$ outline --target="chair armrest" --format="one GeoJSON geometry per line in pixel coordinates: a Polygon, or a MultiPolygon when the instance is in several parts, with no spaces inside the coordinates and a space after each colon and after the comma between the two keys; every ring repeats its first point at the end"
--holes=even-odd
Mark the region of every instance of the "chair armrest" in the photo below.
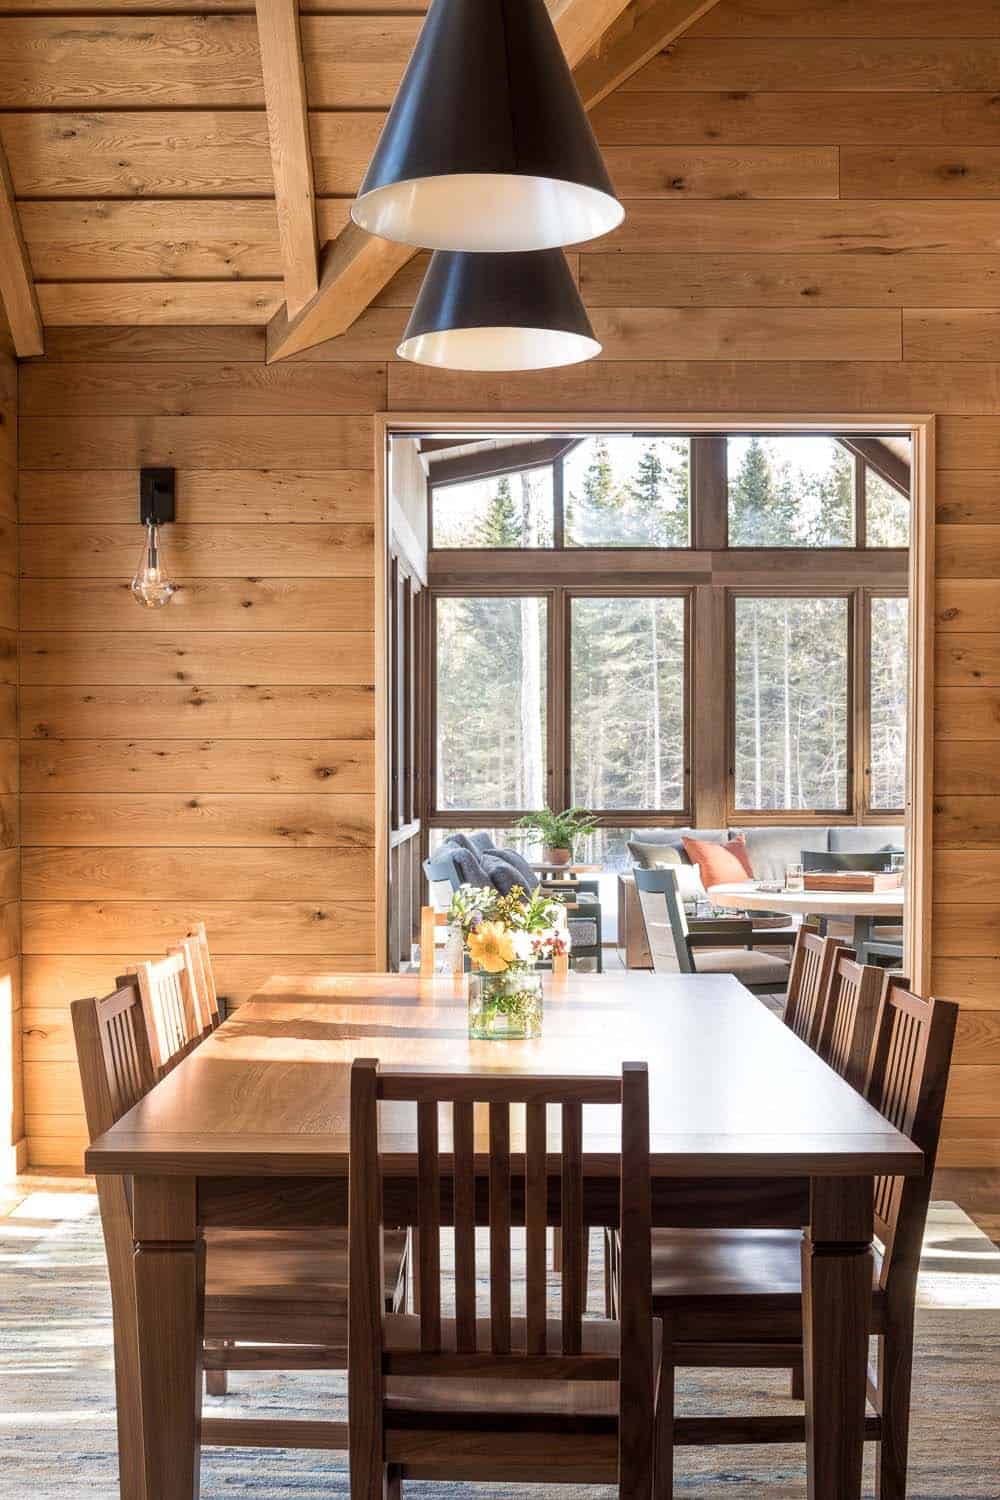
{"type": "Polygon", "coordinates": [[[754,936],[750,919],[697,919],[690,922],[687,940],[689,948],[703,948],[725,946],[739,947],[751,944],[754,936]]]}
{"type": "Polygon", "coordinates": [[[797,936],[798,929],[753,929],[753,940],[754,946],[794,946],[797,936]]]}

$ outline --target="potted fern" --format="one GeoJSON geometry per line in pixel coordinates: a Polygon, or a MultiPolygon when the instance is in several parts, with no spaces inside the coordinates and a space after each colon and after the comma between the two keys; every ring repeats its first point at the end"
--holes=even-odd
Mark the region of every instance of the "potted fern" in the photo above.
{"type": "Polygon", "coordinates": [[[519,820],[518,828],[536,831],[541,837],[543,846],[542,857],[543,863],[556,867],[569,864],[572,858],[574,843],[577,838],[588,836],[598,827],[597,821],[579,807],[572,807],[556,814],[547,808],[527,814],[519,820]]]}

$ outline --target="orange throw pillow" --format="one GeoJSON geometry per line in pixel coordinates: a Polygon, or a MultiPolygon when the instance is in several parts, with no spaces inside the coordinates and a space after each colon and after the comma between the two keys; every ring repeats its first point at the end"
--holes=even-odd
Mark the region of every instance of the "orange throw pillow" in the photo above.
{"type": "Polygon", "coordinates": [[[689,838],[682,839],[684,849],[691,861],[699,867],[702,884],[707,891],[711,886],[745,881],[753,878],[753,870],[747,853],[745,835],[739,834],[725,845],[689,838]]]}

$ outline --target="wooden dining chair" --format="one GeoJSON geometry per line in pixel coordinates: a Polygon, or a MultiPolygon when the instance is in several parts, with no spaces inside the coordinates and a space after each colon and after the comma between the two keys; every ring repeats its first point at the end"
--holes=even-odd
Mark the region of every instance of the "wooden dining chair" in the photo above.
{"type": "MultiPolygon", "coordinates": [[[[344,1369],[347,1361],[347,1233],[342,1230],[304,1232],[206,1231],[204,1366],[207,1376],[222,1376],[210,1394],[223,1394],[226,1370],[344,1369]]],[[[123,977],[112,995],[73,1001],[71,1010],[88,1130],[92,1142],[135,1106],[177,1060],[168,1054],[160,1067],[155,1061],[140,971],[123,977]]],[[[120,1176],[97,1176],[96,1183],[111,1286],[122,1500],[144,1500],[133,1255],[134,1250],[128,1180],[120,1176]]],[[[211,1441],[297,1447],[302,1424],[229,1419],[214,1425],[223,1429],[211,1441]]],[[[387,1311],[404,1305],[406,1233],[391,1230],[385,1234],[383,1275],[387,1311]]]]}
{"type": "Polygon", "coordinates": [[[148,1033],[149,1047],[155,1071],[159,1075],[173,1067],[197,1045],[204,1033],[201,1020],[196,975],[188,952],[181,946],[171,950],[163,959],[139,963],[116,983],[135,974],[148,1033]]]}
{"type": "Polygon", "coordinates": [[[201,989],[203,1007],[207,1013],[209,1023],[212,1029],[219,1025],[222,1017],[214,970],[205,923],[198,920],[187,935],[186,941],[192,944],[194,949],[194,967],[201,989]]]}
{"type": "MultiPolygon", "coordinates": [[[[660,1500],[672,1496],[670,1449],[673,1443],[804,1442],[805,1416],[680,1417],[668,1422],[665,1414],[677,1367],[742,1368],[793,1368],[802,1362],[801,1234],[794,1230],[657,1230],[653,1236],[653,1307],[663,1322],[663,1345],[660,1500]]],[[[925,1171],[919,1178],[877,1178],[874,1197],[875,1232],[881,1247],[875,1258],[871,1330],[878,1340],[878,1368],[869,1374],[870,1413],[865,1424],[865,1439],[879,1443],[877,1500],[905,1500],[916,1281],[939,1136],[958,1008],[949,1002],[917,998],[895,977],[886,989],[865,1085],[869,1101],[924,1151],[925,1171]]],[[[815,1370],[814,1401],[821,1401],[829,1371],[815,1370]]]]}
{"type": "Polygon", "coordinates": [[[496,1074],[424,1074],[355,1060],[351,1076],[349,1401],[351,1500],[379,1500],[405,1479],[616,1484],[626,1500],[648,1500],[651,1495],[657,1343],[650,1306],[650,1198],[648,1079],[645,1063],[624,1064],[620,1077],[531,1077],[496,1074]],[[590,1104],[620,1107],[621,1321],[584,1320],[587,1227],[583,1191],[583,1107],[590,1104]],[[417,1121],[420,1312],[414,1316],[386,1314],[379,1245],[383,1230],[379,1106],[401,1104],[416,1104],[417,1121]],[[547,1306],[546,1227],[557,1219],[563,1236],[560,1316],[553,1319],[547,1306]],[[511,1228],[526,1226],[525,1316],[512,1315],[511,1228]],[[477,1308],[476,1223],[486,1221],[489,1235],[489,1311],[477,1308]],[[454,1317],[442,1308],[441,1228],[454,1225],[454,1317]],[[548,1107],[561,1111],[561,1146],[548,1150],[548,1107]],[[477,1142],[477,1123],[485,1110],[489,1135],[477,1142]]]}
{"type": "Polygon", "coordinates": [[[886,980],[886,972],[878,967],[857,962],[851,949],[840,947],[829,975],[827,992],[821,1008],[822,1012],[816,1050],[823,1059],[860,1092],[864,1091],[886,980]]]}
{"type": "Polygon", "coordinates": [[[792,956],[783,1021],[807,1044],[815,1049],[823,1026],[824,1010],[830,994],[831,979],[838,954],[844,946],[840,938],[821,935],[804,925],[799,930],[792,956]]]}

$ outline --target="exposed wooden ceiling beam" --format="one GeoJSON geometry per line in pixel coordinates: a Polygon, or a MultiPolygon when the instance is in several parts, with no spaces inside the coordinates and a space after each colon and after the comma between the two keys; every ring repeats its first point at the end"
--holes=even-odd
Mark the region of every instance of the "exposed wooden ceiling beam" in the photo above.
{"type": "Polygon", "coordinates": [[[22,235],[11,178],[5,154],[0,146],[0,292],[16,354],[21,357],[37,356],[43,353],[42,324],[29,259],[22,235]]]}
{"type": "MultiPolygon", "coordinates": [[[[323,253],[320,289],[296,315],[280,310],[267,329],[267,359],[271,363],[346,332],[393,275],[417,252],[412,247],[392,245],[367,235],[351,223],[323,253]]],[[[592,48],[595,36],[602,35],[627,9],[629,0],[549,0],[556,28],[579,84],[581,71],[579,65],[592,48]]],[[[659,45],[664,45],[711,7],[718,0],[671,0],[671,4],[658,3],[644,13],[643,20],[661,9],[669,13],[662,19],[667,32],[659,45]],[[686,23],[679,20],[679,11],[687,14],[686,23]]],[[[653,48],[631,67],[623,61],[610,63],[618,85],[658,49],[653,48]]],[[[599,100],[581,87],[584,106],[589,109],[599,100]]],[[[632,39],[639,22],[625,40],[629,56],[635,51],[632,39]]],[[[603,87],[609,52],[600,75],[603,87]]],[[[638,7],[643,0],[631,0],[638,7]]]]}
{"type": "Polygon", "coordinates": [[[318,291],[319,269],[314,186],[305,78],[299,27],[298,0],[256,0],[256,12],[286,302],[290,317],[295,315],[318,291]]]}

